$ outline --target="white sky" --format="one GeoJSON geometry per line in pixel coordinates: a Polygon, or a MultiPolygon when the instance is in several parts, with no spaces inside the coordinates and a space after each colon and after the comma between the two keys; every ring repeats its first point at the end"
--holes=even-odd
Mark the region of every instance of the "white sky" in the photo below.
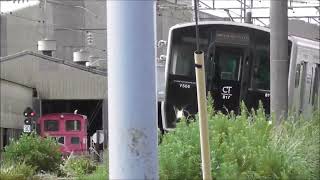
{"type": "Polygon", "coordinates": [[[9,12],[14,11],[25,8],[31,6],[33,6],[39,4],[39,0],[29,0],[27,3],[27,0],[23,0],[25,1],[23,3],[22,0],[18,3],[18,0],[17,0],[14,4],[12,0],[10,1],[8,1],[0,0],[1,1],[0,4],[0,11],[4,13],[8,13],[9,12]]]}
{"type": "MultiPolygon", "coordinates": [[[[39,0],[25,0],[22,4],[22,0],[18,4],[18,0],[14,4],[12,0],[8,1],[0,0],[0,9],[2,13],[6,13],[11,11],[15,11],[20,9],[39,4],[39,0]]],[[[288,10],[288,16],[319,16],[319,11],[315,8],[295,8],[288,10]]],[[[215,0],[215,8],[240,8],[240,2],[236,0],[215,0]]],[[[320,0],[292,0],[291,6],[295,7],[312,6],[320,6],[320,0]]],[[[265,9],[256,9],[252,10],[252,17],[269,17],[269,8],[265,9]]],[[[270,3],[270,0],[253,0],[253,7],[269,7],[270,3]]],[[[203,10],[203,11],[217,16],[224,17],[228,17],[228,14],[223,10],[203,10]]],[[[235,17],[239,17],[241,10],[234,9],[230,11],[231,16],[235,17]]],[[[212,8],[212,0],[199,0],[206,4],[212,8]]],[[[319,24],[320,20],[318,17],[317,20],[309,19],[309,23],[319,24]]],[[[265,24],[269,24],[269,19],[259,19],[265,24]]],[[[247,0],[247,6],[251,6],[251,0],[247,0]]],[[[253,22],[258,25],[263,25],[260,21],[253,22]]],[[[200,3],[201,8],[207,7],[200,3]]],[[[235,19],[235,21],[239,21],[239,19],[235,19]]],[[[308,21],[308,19],[304,19],[302,20],[308,21]]],[[[290,6],[290,3],[287,4],[290,6]]],[[[192,1],[194,0],[189,0],[192,1]]]]}

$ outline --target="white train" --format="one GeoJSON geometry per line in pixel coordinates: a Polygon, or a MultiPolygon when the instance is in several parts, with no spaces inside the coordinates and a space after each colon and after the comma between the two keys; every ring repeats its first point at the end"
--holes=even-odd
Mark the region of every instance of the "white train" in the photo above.
{"type": "MultiPolygon", "coordinates": [[[[226,111],[239,111],[239,104],[243,100],[249,108],[257,108],[261,100],[268,114],[270,111],[270,42],[270,29],[250,24],[222,21],[213,21],[211,22],[200,22],[199,26],[200,48],[205,51],[205,60],[207,87],[207,92],[211,94],[215,103],[214,105],[217,110],[226,111]]],[[[165,73],[164,101],[161,104],[161,114],[159,113],[160,126],[166,129],[174,128],[177,118],[179,112],[184,112],[185,114],[192,115],[197,113],[195,75],[193,53],[196,48],[195,31],[195,23],[177,24],[171,28],[169,34],[166,60],[165,73]]],[[[320,67],[319,52],[320,42],[294,36],[288,36],[289,63],[288,97],[289,110],[294,111],[308,115],[315,108],[319,109],[320,101],[320,67]]]]}

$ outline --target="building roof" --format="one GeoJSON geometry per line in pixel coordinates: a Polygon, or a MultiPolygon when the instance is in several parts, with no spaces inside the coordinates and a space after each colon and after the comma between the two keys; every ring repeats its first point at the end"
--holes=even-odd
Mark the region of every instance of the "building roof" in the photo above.
{"type": "Polygon", "coordinates": [[[65,60],[49,56],[48,56],[30,51],[26,51],[28,50],[20,52],[10,55],[4,57],[0,57],[0,63],[7,61],[14,60],[19,57],[29,55],[41,58],[48,61],[52,61],[53,62],[62,64],[82,70],[97,74],[105,76],[107,76],[107,72],[96,69],[86,67],[82,65],[77,64],[68,60],[65,60]]]}
{"type": "Polygon", "coordinates": [[[1,78],[2,79],[20,84],[30,87],[35,88],[42,99],[103,99],[107,97],[107,72],[96,69],[89,68],[69,61],[52,57],[29,51],[23,51],[19,53],[0,58],[1,78]]]}

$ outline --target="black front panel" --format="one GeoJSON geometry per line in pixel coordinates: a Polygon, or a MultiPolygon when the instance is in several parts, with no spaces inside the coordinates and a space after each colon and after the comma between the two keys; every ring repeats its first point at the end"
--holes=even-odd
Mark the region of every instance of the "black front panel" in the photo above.
{"type": "Polygon", "coordinates": [[[186,108],[186,107],[191,105],[192,106],[196,105],[197,100],[196,83],[195,79],[186,76],[176,75],[169,75],[168,83],[167,102],[179,108],[186,108]]]}
{"type": "Polygon", "coordinates": [[[224,112],[224,113],[232,111],[238,112],[240,91],[240,83],[237,81],[232,81],[224,80],[226,81],[222,81],[219,85],[218,88],[211,90],[211,95],[213,98],[214,102],[214,106],[215,110],[218,110],[224,112]]]}
{"type": "Polygon", "coordinates": [[[251,108],[257,109],[258,106],[259,108],[259,101],[261,101],[263,105],[263,109],[264,108],[266,113],[269,114],[270,114],[270,93],[269,91],[255,90],[249,89],[246,98],[245,103],[248,109],[253,109],[251,108]]]}

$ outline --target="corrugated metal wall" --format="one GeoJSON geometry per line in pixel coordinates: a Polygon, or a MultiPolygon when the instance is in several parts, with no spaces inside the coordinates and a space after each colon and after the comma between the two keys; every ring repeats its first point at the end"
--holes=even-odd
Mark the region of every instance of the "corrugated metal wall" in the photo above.
{"type": "Polygon", "coordinates": [[[6,61],[1,63],[1,77],[8,80],[36,88],[40,98],[43,99],[62,99],[66,100],[71,99],[103,99],[107,97],[107,77],[103,75],[97,74],[66,65],[43,59],[42,58],[29,55],[18,57],[12,60],[6,61]]]}
{"type": "Polygon", "coordinates": [[[24,109],[28,106],[32,107],[32,98],[33,90],[30,88],[26,87],[10,82],[4,80],[0,80],[1,99],[0,100],[1,104],[0,127],[4,128],[8,128],[21,129],[23,128],[24,121],[23,114],[24,109]]]}

